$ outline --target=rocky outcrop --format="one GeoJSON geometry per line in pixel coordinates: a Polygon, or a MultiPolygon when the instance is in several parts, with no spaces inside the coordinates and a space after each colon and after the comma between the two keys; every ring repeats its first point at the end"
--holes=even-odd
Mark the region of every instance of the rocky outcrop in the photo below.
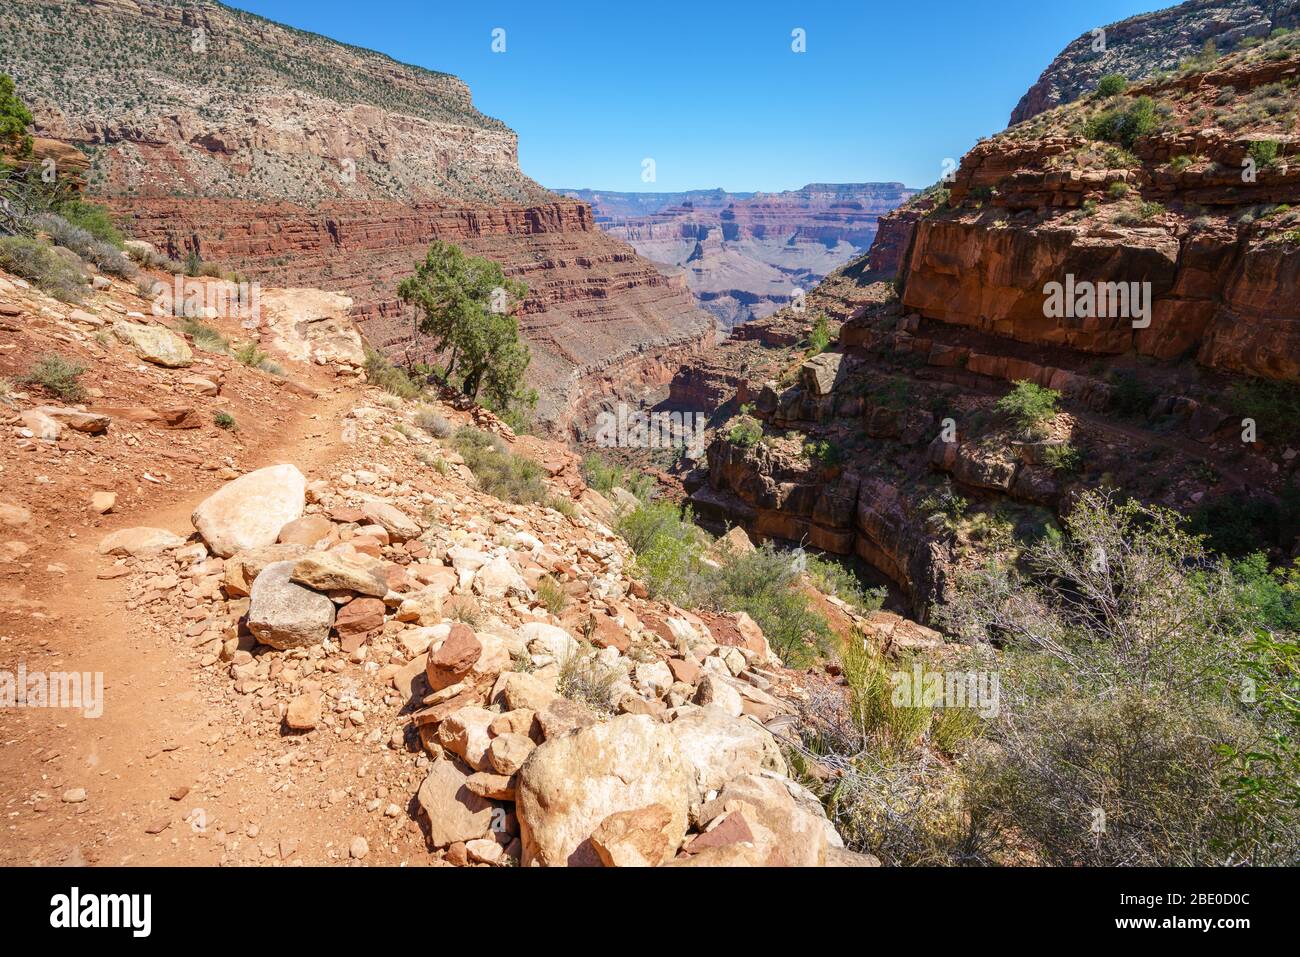
{"type": "Polygon", "coordinates": [[[1133,82],[1178,66],[1182,59],[1200,54],[1209,40],[1221,51],[1232,49],[1245,39],[1267,37],[1273,29],[1300,25],[1300,4],[1292,0],[1191,0],[1176,6],[1133,17],[1092,30],[1071,42],[1052,62],[1011,112],[1010,123],[1017,124],[1062,104],[1069,103],[1094,90],[1099,79],[1108,74],[1121,74],[1133,82]]]}

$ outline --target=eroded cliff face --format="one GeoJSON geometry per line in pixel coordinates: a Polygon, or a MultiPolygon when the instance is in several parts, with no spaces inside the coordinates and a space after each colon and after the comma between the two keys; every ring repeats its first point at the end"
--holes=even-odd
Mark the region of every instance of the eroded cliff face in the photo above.
{"type": "Polygon", "coordinates": [[[1210,71],[1145,83],[1108,102],[1081,102],[975,146],[961,161],[947,207],[918,221],[905,276],[903,306],[928,317],[1025,342],[1062,345],[1088,353],[1118,355],[1131,352],[1169,361],[1192,357],[1209,368],[1295,382],[1300,379],[1300,310],[1293,293],[1300,275],[1300,244],[1285,205],[1300,199],[1300,166],[1289,155],[1297,141],[1289,127],[1296,110],[1300,49],[1279,43],[1269,46],[1283,57],[1240,55],[1225,58],[1210,71]],[[1045,306],[1048,283],[1065,283],[1070,275],[1076,282],[1148,284],[1150,315],[1052,315],[1045,306]],[[1130,110],[1145,97],[1157,112],[1159,127],[1122,150],[1089,139],[1080,129],[1101,112],[1130,110]],[[1257,163],[1251,153],[1268,142],[1281,158],[1257,163]]]}
{"type": "Polygon", "coordinates": [[[694,302],[681,277],[669,277],[629,247],[597,230],[589,207],[546,191],[519,171],[515,133],[473,108],[468,88],[458,79],[305,33],[206,0],[57,4],[15,0],[0,11],[0,56],[38,118],[38,131],[79,145],[87,153],[89,190],[108,200],[136,235],[181,260],[192,253],[269,285],[311,286],[342,291],[352,299],[367,339],[396,357],[413,360],[432,357],[395,298],[395,287],[437,238],[497,261],[530,288],[519,322],[534,355],[529,379],[541,396],[537,415],[543,427],[561,434],[583,410],[574,406],[589,389],[585,379],[620,367],[644,378],[669,356],[713,342],[713,324],[694,302]]]}

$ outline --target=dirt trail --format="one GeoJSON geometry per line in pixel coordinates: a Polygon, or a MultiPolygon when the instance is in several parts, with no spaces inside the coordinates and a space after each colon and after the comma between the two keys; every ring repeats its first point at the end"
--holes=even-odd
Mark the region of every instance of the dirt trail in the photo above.
{"type": "MultiPolygon", "coordinates": [[[[327,822],[314,822],[292,779],[292,756],[267,763],[264,743],[229,733],[237,717],[226,702],[204,692],[183,644],[143,626],[145,612],[124,609],[125,579],[99,580],[109,561],[94,551],[100,538],[86,535],[35,564],[21,597],[31,613],[0,627],[0,668],[104,674],[103,715],[91,719],[78,711],[28,707],[0,712],[0,756],[5,834],[0,844],[0,862],[7,864],[206,864],[285,860],[318,862],[347,856],[347,839],[367,824],[332,811],[327,822]],[[47,561],[66,566],[66,574],[36,575],[47,561]],[[85,790],[85,801],[71,802],[64,797],[77,789],[85,790]]],[[[273,439],[246,450],[241,462],[247,469],[292,461],[310,478],[324,474],[343,448],[339,422],[358,397],[346,387],[327,392],[288,415],[273,439]]],[[[172,490],[172,498],[148,513],[133,511],[104,530],[148,524],[188,534],[190,512],[205,493],[172,490]]],[[[356,783],[357,773],[341,766],[338,771],[356,783]]],[[[214,475],[209,492],[221,484],[214,475]]]]}

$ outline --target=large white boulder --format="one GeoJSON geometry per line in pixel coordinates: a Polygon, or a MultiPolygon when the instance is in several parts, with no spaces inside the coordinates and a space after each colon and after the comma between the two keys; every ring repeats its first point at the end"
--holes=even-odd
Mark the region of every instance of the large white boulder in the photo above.
{"type": "Polygon", "coordinates": [[[303,514],[306,483],[303,474],[292,463],[258,469],[230,482],[204,500],[192,513],[192,522],[214,553],[227,559],[239,551],[275,544],[281,528],[303,514]]]}

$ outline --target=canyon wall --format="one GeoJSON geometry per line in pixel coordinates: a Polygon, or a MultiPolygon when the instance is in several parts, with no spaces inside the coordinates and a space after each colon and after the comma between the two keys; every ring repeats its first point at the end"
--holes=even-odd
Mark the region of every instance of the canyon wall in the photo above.
{"type": "Polygon", "coordinates": [[[474,109],[468,88],[460,79],[292,29],[208,0],[168,3],[92,0],[60,4],[14,0],[0,9],[0,57],[37,119],[38,133],[77,145],[88,157],[87,188],[110,203],[132,233],[180,259],[193,254],[268,284],[311,286],[342,291],[354,299],[363,330],[373,343],[398,358],[432,358],[395,299],[395,287],[437,238],[497,261],[530,288],[519,322],[534,356],[528,377],[540,394],[538,420],[551,431],[566,432],[587,376],[622,367],[659,368],[653,357],[713,342],[713,324],[694,302],[681,277],[670,276],[595,226],[590,207],[547,191],[519,171],[515,133],[474,109]]]}

